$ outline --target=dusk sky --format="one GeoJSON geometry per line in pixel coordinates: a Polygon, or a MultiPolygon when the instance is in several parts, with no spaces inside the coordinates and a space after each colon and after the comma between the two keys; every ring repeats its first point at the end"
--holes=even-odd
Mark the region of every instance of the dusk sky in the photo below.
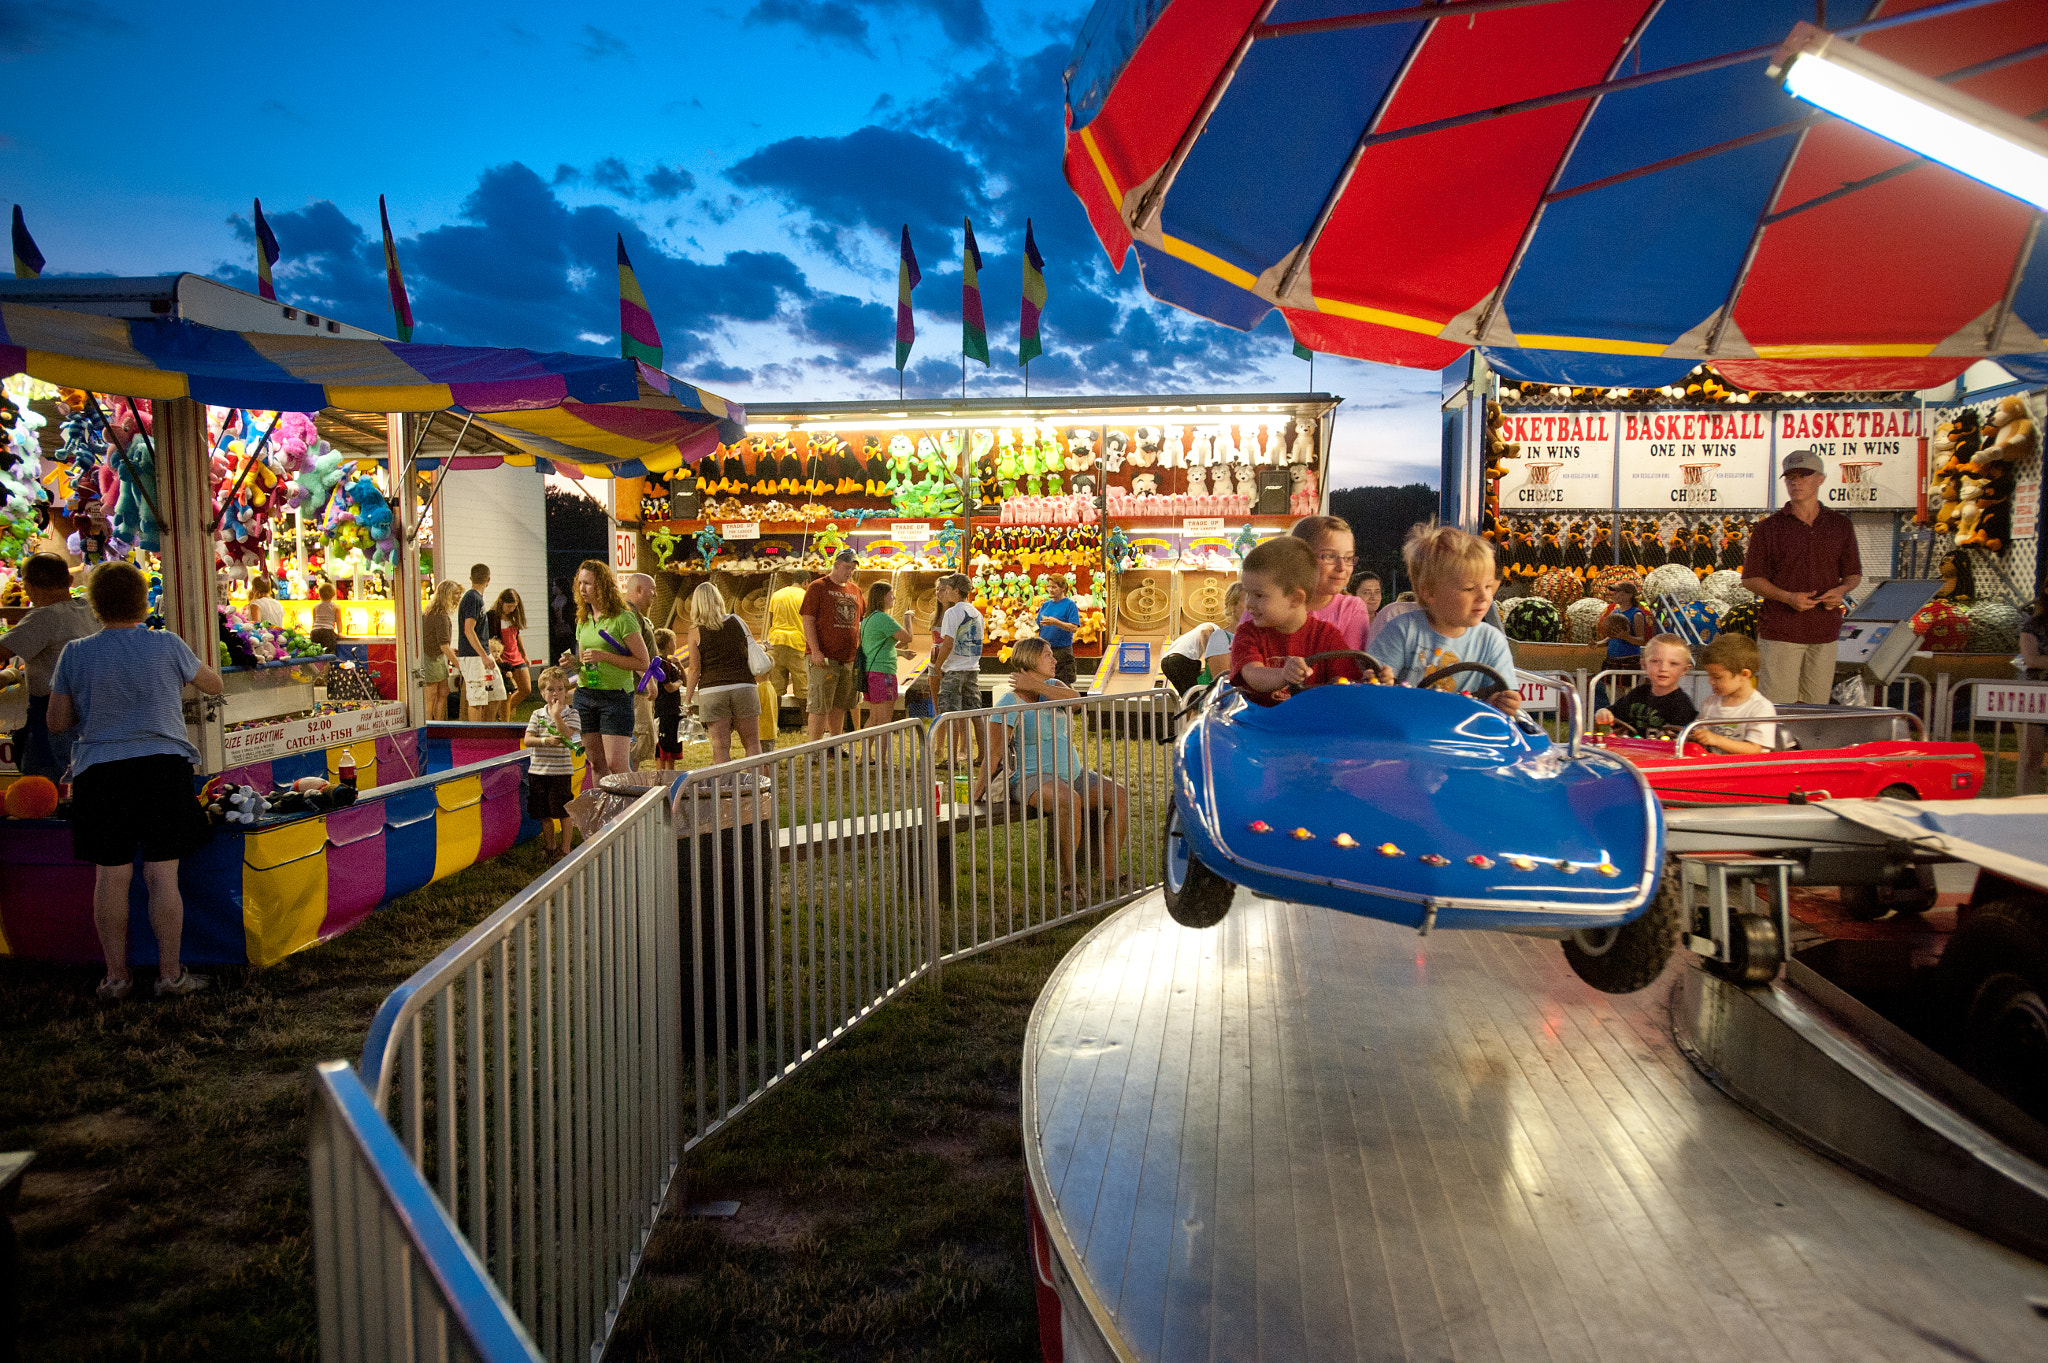
{"type": "MultiPolygon", "coordinates": [[[[892,346],[898,231],[908,221],[923,273],[907,392],[931,397],[959,390],[961,217],[975,221],[993,365],[970,365],[969,395],[1021,393],[1015,336],[1026,217],[1046,263],[1045,355],[1031,366],[1033,394],[1300,391],[1309,379],[1276,314],[1247,336],[1150,300],[1133,261],[1116,274],[1061,176],[1062,75],[1084,7],[1044,8],[966,0],[744,0],[704,9],[398,5],[103,4],[90,0],[0,1],[0,181],[23,208],[52,274],[198,272],[254,289],[250,196],[260,196],[281,246],[280,298],[389,335],[375,202],[387,194],[421,339],[606,353],[618,347],[613,233],[622,232],[663,336],[668,370],[740,401],[894,397],[892,346]]],[[[1437,375],[1320,356],[1315,387],[1342,397],[1332,485],[1437,480],[1437,375]]]]}

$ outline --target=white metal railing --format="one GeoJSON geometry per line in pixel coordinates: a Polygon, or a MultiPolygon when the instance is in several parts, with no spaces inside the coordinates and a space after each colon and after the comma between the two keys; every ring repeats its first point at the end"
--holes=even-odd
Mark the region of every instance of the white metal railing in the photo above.
{"type": "Polygon", "coordinates": [[[998,707],[943,716],[932,728],[933,753],[974,745],[964,793],[959,775],[938,824],[934,862],[938,871],[937,938],[940,961],[956,959],[1127,900],[1161,882],[1164,823],[1172,760],[1169,742],[1180,699],[1163,689],[998,707]],[[1073,740],[1071,750],[1058,756],[1051,740],[1063,729],[1073,740]],[[1053,779],[1023,773],[1041,762],[1053,769],[1053,779]]]}
{"type": "Polygon", "coordinates": [[[358,1068],[381,1114],[395,1117],[401,1146],[547,1358],[569,1359],[602,1347],[680,1161],[677,1071],[681,1064],[674,842],[669,802],[652,791],[392,993],[377,1013],[358,1068]]]}
{"type": "Polygon", "coordinates": [[[310,1178],[321,1351],[326,1363],[411,1363],[415,1360],[475,1359],[483,1363],[538,1363],[540,1356],[510,1307],[416,1169],[347,1061],[330,1061],[315,1067],[315,1102],[310,1145],[310,1178]]]}
{"type": "Polygon", "coordinates": [[[937,797],[927,727],[920,720],[906,720],[677,775],[674,799],[680,878],[676,892],[682,923],[685,1151],[692,1148],[752,1106],[897,993],[934,971],[932,880],[937,797]]]}
{"type": "MultiPolygon", "coordinates": [[[[2038,721],[1982,715],[1981,692],[2013,690],[2014,680],[1976,679],[1946,687],[1937,702],[1941,720],[1948,724],[1950,740],[1976,744],[1984,752],[1985,774],[1981,797],[2040,794],[2048,785],[2048,775],[2044,775],[2044,738],[2048,738],[2048,727],[2038,721]],[[1955,709],[1959,700],[1966,707],[1957,733],[1955,709]]],[[[1947,673],[1940,680],[1948,683],[1947,673]]]]}
{"type": "MultiPolygon", "coordinates": [[[[1900,675],[1876,691],[1868,702],[1871,706],[1903,710],[1916,715],[1930,732],[1940,733],[1933,708],[1938,702],[1938,687],[1931,688],[1925,677],[1909,672],[1900,675]]],[[[1589,716],[1648,679],[1647,673],[1638,668],[1604,670],[1581,682],[1581,690],[1588,707],[1589,716]]],[[[1710,696],[1704,669],[1692,669],[1681,680],[1681,687],[1699,708],[1710,696]]]]}
{"type": "MultiPolygon", "coordinates": [[[[905,721],[685,773],[636,773],[609,797],[603,824],[578,850],[394,991],[378,1012],[359,1067],[389,1153],[396,1152],[548,1359],[600,1355],[682,1157],[764,1098],[888,1000],[950,961],[1132,898],[1158,883],[1175,697],[1156,691],[905,721]],[[1008,800],[1021,749],[1012,736],[1044,714],[1064,715],[1083,795],[1008,800]],[[987,768],[943,776],[934,757],[956,735],[994,741],[987,768]],[[985,774],[991,799],[972,801],[972,782],[985,774]]],[[[323,1326],[401,1304],[362,1286],[372,1258],[388,1276],[395,1250],[344,1242],[334,1222],[315,1222],[323,1326]],[[354,1275],[333,1268],[347,1253],[366,1266],[354,1275]]]]}

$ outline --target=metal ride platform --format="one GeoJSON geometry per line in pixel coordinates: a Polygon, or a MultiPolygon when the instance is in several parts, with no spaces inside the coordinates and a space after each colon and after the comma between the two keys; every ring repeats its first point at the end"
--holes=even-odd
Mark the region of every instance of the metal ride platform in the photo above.
{"type": "Polygon", "coordinates": [[[2048,1359],[2048,1323],[2028,1302],[2048,1295],[2048,1266],[1913,1206],[1768,1125],[1701,1077],[1671,1039],[1673,996],[1696,999],[1700,967],[1683,952],[1651,988],[1624,997],[1599,994],[1575,978],[1554,941],[1477,931],[1426,936],[1363,918],[1240,895],[1223,923],[1202,931],[1178,927],[1155,894],[1116,912],[1069,953],[1038,1000],[1025,1044],[1023,1118],[1047,1360],[1540,1359],[2048,1359]]]}

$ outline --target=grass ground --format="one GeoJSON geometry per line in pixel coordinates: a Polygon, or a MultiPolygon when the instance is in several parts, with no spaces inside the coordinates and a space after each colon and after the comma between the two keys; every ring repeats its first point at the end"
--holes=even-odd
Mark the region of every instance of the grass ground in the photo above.
{"type": "MultiPolygon", "coordinates": [[[[25,1262],[23,1352],[30,1359],[311,1359],[318,1356],[306,1179],[307,1069],[317,1060],[356,1056],[374,1010],[393,988],[544,869],[532,843],[393,903],[350,934],[265,970],[218,969],[215,989],[182,1001],[98,1006],[91,995],[99,970],[0,959],[0,1149],[38,1150],[16,1217],[25,1262]]],[[[1024,1227],[1017,1069],[1024,1025],[1044,978],[1094,916],[947,968],[943,991],[915,990],[890,1005],[691,1159],[689,1200],[739,1199],[744,1209],[734,1222],[670,1220],[657,1232],[620,1329],[617,1358],[1035,1359],[1036,1329],[1024,1227]]],[[[708,763],[708,747],[695,744],[683,765],[708,763]]]]}
{"type": "Polygon", "coordinates": [[[611,1357],[632,1360],[1037,1360],[1038,1338],[1026,1226],[1019,1086],[1023,1034],[1033,1004],[1056,962],[1099,917],[1093,915],[946,968],[942,989],[917,989],[891,1003],[752,1112],[692,1154],[684,1197],[692,1203],[737,1199],[742,1209],[733,1220],[668,1219],[656,1230],[615,1334],[611,1357]]]}
{"type": "Polygon", "coordinates": [[[540,873],[539,844],[529,844],[397,901],[350,933],[268,969],[217,968],[212,990],[165,1004],[138,997],[107,1007],[92,999],[100,969],[0,960],[0,1149],[35,1149],[16,1219],[25,1266],[23,1344],[27,1359],[314,1359],[319,1356],[311,1284],[307,1158],[308,1068],[316,1061],[357,1055],[373,1012],[391,989],[540,873]]]}

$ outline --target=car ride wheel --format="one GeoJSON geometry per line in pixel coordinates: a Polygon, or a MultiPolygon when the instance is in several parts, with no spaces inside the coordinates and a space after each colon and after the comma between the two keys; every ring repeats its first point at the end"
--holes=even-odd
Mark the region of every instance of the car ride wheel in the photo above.
{"type": "Polygon", "coordinates": [[[1766,984],[1776,977],[1780,965],[1777,927],[1770,916],[1751,913],[1730,914],[1729,962],[1710,962],[1708,968],[1721,977],[1744,987],[1766,984]]]}
{"type": "Polygon", "coordinates": [[[1236,887],[1206,867],[1195,857],[1182,829],[1180,812],[1177,803],[1170,806],[1164,832],[1163,893],[1169,915],[1181,926],[1192,928],[1208,928],[1222,921],[1230,909],[1236,887]]]}
{"type": "Polygon", "coordinates": [[[1878,793],[1880,798],[1885,798],[1905,800],[1916,800],[1920,798],[1918,792],[1910,785],[1903,783],[1894,783],[1885,787],[1878,793]]]}
{"type": "Polygon", "coordinates": [[[1564,955],[1575,974],[1598,991],[1615,994],[1632,993],[1649,985],[1662,973],[1678,943],[1680,932],[1678,885],[1674,876],[1667,873],[1655,899],[1635,921],[1616,927],[1580,930],[1563,942],[1564,955]]]}
{"type": "Polygon", "coordinates": [[[1958,1055],[1974,1074],[2036,1117],[2048,1117],[2048,907],[2036,902],[1997,902],[1969,911],[1953,935],[1937,968],[1937,988],[1945,1019],[1954,1032],[1958,1055]]]}

